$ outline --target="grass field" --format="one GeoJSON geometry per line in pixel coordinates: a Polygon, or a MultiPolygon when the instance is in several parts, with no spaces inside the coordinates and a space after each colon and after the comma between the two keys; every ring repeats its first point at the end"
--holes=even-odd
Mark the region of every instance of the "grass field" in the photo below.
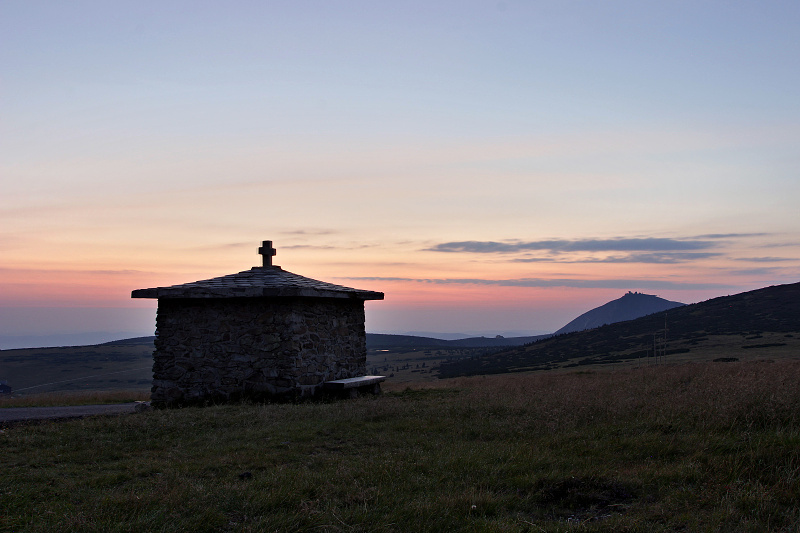
{"type": "Polygon", "coordinates": [[[653,367],[550,372],[455,379],[420,383],[375,397],[329,403],[232,405],[147,412],[124,416],[12,427],[0,434],[0,530],[7,531],[587,531],[714,531],[745,532],[800,531],[800,360],[768,362],[694,363],[653,367]]]}
{"type": "Polygon", "coordinates": [[[17,394],[35,394],[56,392],[127,390],[136,389],[149,390],[152,380],[152,341],[138,344],[122,345],[107,344],[71,347],[0,350],[0,379],[7,380],[17,394]]]}

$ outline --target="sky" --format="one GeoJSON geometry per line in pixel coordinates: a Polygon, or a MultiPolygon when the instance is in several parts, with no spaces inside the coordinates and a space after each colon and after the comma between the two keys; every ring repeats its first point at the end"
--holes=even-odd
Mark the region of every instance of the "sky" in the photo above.
{"type": "Polygon", "coordinates": [[[134,289],[183,283],[238,272],[260,264],[257,249],[263,239],[275,242],[275,262],[290,272],[347,286],[385,292],[385,300],[366,302],[367,331],[531,334],[555,331],[578,315],[633,290],[687,303],[800,280],[800,7],[796,1],[567,1],[251,1],[221,2],[166,0],[140,2],[0,0],[0,349],[47,342],[94,341],[153,334],[156,301],[129,298],[134,289]]]}

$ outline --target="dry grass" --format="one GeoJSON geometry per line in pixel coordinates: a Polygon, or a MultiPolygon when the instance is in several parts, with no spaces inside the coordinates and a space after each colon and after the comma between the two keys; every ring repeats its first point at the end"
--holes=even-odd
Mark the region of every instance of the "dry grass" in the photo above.
{"type": "Polygon", "coordinates": [[[557,421],[559,426],[580,424],[599,419],[612,421],[617,418],[635,416],[650,420],[688,418],[697,423],[717,427],[728,424],[781,422],[794,423],[800,414],[791,408],[800,405],[800,360],[783,360],[770,362],[714,363],[687,364],[558,373],[510,374],[477,378],[457,378],[440,385],[468,388],[472,397],[488,403],[502,402],[506,409],[519,409],[542,421],[557,421]],[[786,416],[792,416],[791,420],[782,420],[786,416]]]}
{"type": "Polygon", "coordinates": [[[92,419],[9,429],[0,438],[0,531],[635,531],[800,531],[800,361],[786,362],[694,364],[611,371],[544,373],[469,378],[411,385],[379,397],[329,403],[265,405],[233,405],[150,412],[121,417],[92,419]]]}

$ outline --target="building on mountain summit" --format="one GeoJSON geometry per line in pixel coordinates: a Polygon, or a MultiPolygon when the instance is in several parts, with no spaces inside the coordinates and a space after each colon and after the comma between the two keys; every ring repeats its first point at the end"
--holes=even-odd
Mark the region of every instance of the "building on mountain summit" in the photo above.
{"type": "Polygon", "coordinates": [[[151,401],[154,406],[161,407],[213,401],[223,401],[244,397],[304,397],[316,395],[324,382],[362,376],[366,373],[366,342],[364,304],[366,300],[383,300],[383,293],[356,289],[319,281],[288,272],[271,263],[276,252],[271,241],[264,241],[258,252],[264,257],[262,266],[225,276],[180,285],[133,290],[132,298],[158,298],[151,401]]]}

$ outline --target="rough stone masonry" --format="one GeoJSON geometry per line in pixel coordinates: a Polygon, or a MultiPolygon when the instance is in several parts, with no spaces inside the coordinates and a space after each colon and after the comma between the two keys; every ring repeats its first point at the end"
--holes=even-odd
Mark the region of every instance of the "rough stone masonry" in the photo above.
{"type": "Polygon", "coordinates": [[[272,256],[276,254],[271,241],[265,241],[259,251],[263,257],[263,265],[235,274],[181,285],[134,290],[132,298],[158,298],[151,401],[156,408],[241,398],[307,397],[317,393],[323,382],[361,376],[366,373],[366,336],[364,322],[364,301],[384,299],[383,293],[350,288],[311,279],[288,272],[272,264],[272,256]]]}

